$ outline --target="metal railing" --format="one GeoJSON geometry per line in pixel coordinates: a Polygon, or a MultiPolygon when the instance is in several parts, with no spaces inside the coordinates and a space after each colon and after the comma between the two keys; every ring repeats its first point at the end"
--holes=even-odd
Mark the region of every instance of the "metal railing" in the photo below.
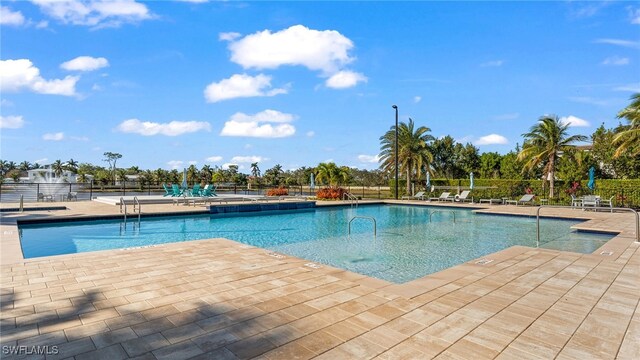
{"type": "MultiPolygon", "coordinates": [[[[640,216],[636,210],[630,208],[610,207],[589,207],[589,209],[599,210],[603,210],[614,211],[612,210],[621,211],[629,211],[635,213],[636,225],[635,232],[636,242],[640,242],[640,216]]],[[[574,207],[562,206],[546,205],[542,205],[537,208],[536,213],[536,247],[539,247],[540,241],[540,211],[544,208],[556,208],[571,209],[574,207]]]]}
{"type": "Polygon", "coordinates": [[[139,201],[137,196],[134,196],[133,201],[133,212],[136,213],[136,204],[137,206],[138,218],[138,222],[140,222],[141,216],[141,205],[139,201]]]}
{"type": "Polygon", "coordinates": [[[432,220],[432,215],[436,213],[448,212],[453,214],[453,222],[455,225],[456,221],[456,215],[455,211],[451,210],[434,210],[429,213],[429,221],[431,224],[432,220]]]}
{"type": "Polygon", "coordinates": [[[373,221],[374,231],[374,237],[377,237],[377,223],[375,218],[374,217],[362,216],[353,216],[349,222],[348,227],[348,234],[350,237],[351,231],[351,225],[354,220],[358,218],[364,219],[368,219],[373,221]]]}
{"type": "Polygon", "coordinates": [[[124,221],[126,225],[127,217],[127,207],[126,202],[125,202],[123,197],[120,197],[119,204],[119,209],[120,213],[123,213],[123,207],[124,209],[124,221]]]}
{"type": "Polygon", "coordinates": [[[352,208],[355,204],[356,209],[358,206],[358,198],[348,192],[345,192],[343,195],[343,200],[348,199],[350,202],[352,208]]]}

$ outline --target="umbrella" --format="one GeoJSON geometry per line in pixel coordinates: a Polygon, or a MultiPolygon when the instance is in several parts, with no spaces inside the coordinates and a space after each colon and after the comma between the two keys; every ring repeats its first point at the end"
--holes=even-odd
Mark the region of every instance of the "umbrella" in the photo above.
{"type": "Polygon", "coordinates": [[[430,174],[427,170],[426,177],[426,186],[428,189],[431,185],[430,180],[430,174]]]}
{"type": "Polygon", "coordinates": [[[472,171],[470,174],[470,189],[471,191],[474,187],[474,176],[472,171]]]}
{"type": "Polygon", "coordinates": [[[314,190],[315,186],[315,180],[313,172],[310,176],[310,189],[313,190],[314,190]]]}
{"type": "Polygon", "coordinates": [[[589,180],[587,186],[587,187],[593,191],[595,188],[595,169],[592,165],[589,170],[589,180]]]}
{"type": "Polygon", "coordinates": [[[185,167],[183,171],[183,176],[182,183],[181,185],[183,189],[186,189],[187,187],[187,170],[185,167]]]}

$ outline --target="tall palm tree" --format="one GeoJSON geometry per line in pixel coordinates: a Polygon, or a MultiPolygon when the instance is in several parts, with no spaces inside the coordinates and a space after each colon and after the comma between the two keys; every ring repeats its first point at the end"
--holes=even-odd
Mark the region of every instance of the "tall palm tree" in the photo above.
{"type": "Polygon", "coordinates": [[[349,168],[345,166],[339,167],[333,162],[327,163],[320,163],[316,168],[316,179],[319,183],[323,183],[332,186],[338,186],[344,183],[346,183],[349,178],[350,173],[349,168]]]}
{"type": "Polygon", "coordinates": [[[31,163],[28,161],[24,161],[19,164],[19,169],[22,171],[27,171],[31,169],[31,163]]]}
{"type": "MultiPolygon", "coordinates": [[[[399,171],[406,173],[406,192],[409,193],[411,188],[411,181],[413,174],[420,178],[421,169],[426,169],[430,172],[433,155],[430,151],[428,144],[436,139],[428,133],[431,129],[422,125],[416,129],[413,119],[409,118],[409,123],[400,122],[398,126],[398,151],[399,171]]],[[[395,125],[380,138],[381,144],[381,151],[379,155],[382,169],[389,172],[395,171],[395,125]]]]}
{"type": "Polygon", "coordinates": [[[255,162],[251,164],[251,172],[252,176],[256,178],[260,176],[260,170],[258,166],[258,162],[255,162]]]}
{"type": "Polygon", "coordinates": [[[190,183],[195,183],[198,178],[199,171],[198,170],[196,166],[192,164],[187,169],[187,181],[190,183]]]}
{"type": "Polygon", "coordinates": [[[554,175],[560,153],[573,148],[572,143],[580,141],[586,141],[588,137],[581,135],[576,135],[568,136],[567,130],[570,124],[560,122],[559,118],[554,115],[545,115],[540,118],[537,124],[531,127],[528,133],[523,134],[524,142],[522,149],[518,155],[517,160],[525,160],[523,171],[529,171],[540,165],[544,165],[544,178],[548,178],[550,182],[549,191],[549,197],[554,198],[554,175]]]}
{"type": "Polygon", "coordinates": [[[56,177],[60,177],[63,173],[65,169],[65,167],[61,160],[58,159],[51,164],[51,168],[56,176],[56,177]]]}
{"type": "Polygon", "coordinates": [[[618,146],[614,155],[614,157],[618,157],[629,150],[629,153],[633,156],[640,154],[640,93],[637,93],[631,96],[632,103],[619,112],[617,116],[620,119],[624,118],[628,120],[630,124],[613,137],[613,144],[618,146]]]}
{"type": "Polygon", "coordinates": [[[200,171],[200,175],[201,181],[207,184],[211,182],[211,180],[213,173],[212,169],[210,165],[203,165],[202,169],[200,171]]]}
{"type": "Polygon", "coordinates": [[[68,170],[74,173],[76,173],[78,169],[78,162],[72,158],[66,162],[65,167],[68,170]]]}

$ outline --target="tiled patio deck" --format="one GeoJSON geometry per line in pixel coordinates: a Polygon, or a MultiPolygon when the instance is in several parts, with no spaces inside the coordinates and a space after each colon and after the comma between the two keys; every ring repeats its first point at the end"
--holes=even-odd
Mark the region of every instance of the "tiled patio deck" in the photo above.
{"type": "MultiPolygon", "coordinates": [[[[618,229],[624,232],[604,246],[614,252],[611,256],[577,254],[516,246],[489,256],[494,261],[483,266],[472,261],[400,286],[326,266],[317,269],[307,266],[308,261],[286,257],[224,239],[185,242],[144,248],[69,255],[11,262],[7,243],[17,235],[11,222],[15,215],[3,216],[1,283],[1,341],[5,359],[10,346],[47,346],[58,353],[48,358],[113,359],[136,357],[143,359],[175,359],[198,358],[221,359],[249,358],[276,359],[310,358],[339,359],[351,358],[410,359],[438,358],[571,359],[611,358],[636,359],[640,354],[640,246],[632,238],[635,223],[631,215],[549,209],[547,214],[586,217],[583,227],[604,230],[618,229]]],[[[116,213],[118,208],[88,203],[69,204],[70,210],[40,214],[33,212],[25,216],[59,216],[116,213]]],[[[494,205],[486,211],[527,214],[533,208],[494,205]]],[[[160,205],[145,207],[145,212],[186,211],[182,208],[160,205]]]]}

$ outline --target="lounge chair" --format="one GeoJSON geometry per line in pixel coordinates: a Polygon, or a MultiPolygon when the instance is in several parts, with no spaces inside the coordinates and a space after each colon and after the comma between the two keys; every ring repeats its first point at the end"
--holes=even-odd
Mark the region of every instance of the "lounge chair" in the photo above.
{"type": "Polygon", "coordinates": [[[593,208],[600,206],[600,197],[598,196],[592,195],[588,195],[583,197],[582,202],[582,207],[583,211],[586,207],[595,207],[593,208]]]}
{"type": "Polygon", "coordinates": [[[201,196],[201,186],[199,183],[195,183],[197,184],[194,184],[192,189],[188,189],[187,192],[188,195],[193,197],[197,197],[201,196]]]}
{"type": "Polygon", "coordinates": [[[583,200],[582,198],[578,198],[574,195],[572,193],[571,197],[572,201],[571,202],[571,207],[576,208],[576,207],[580,207],[581,209],[583,200]]]}
{"type": "Polygon", "coordinates": [[[184,195],[184,191],[176,184],[172,184],[172,192],[171,196],[173,197],[177,197],[182,196],[184,195]]]}
{"type": "Polygon", "coordinates": [[[38,202],[43,201],[54,201],[53,196],[54,195],[45,195],[42,193],[38,193],[37,196],[37,200],[38,202]]]}
{"type": "Polygon", "coordinates": [[[491,206],[494,202],[497,203],[502,204],[503,202],[503,200],[502,199],[490,198],[488,199],[481,199],[480,198],[479,203],[488,202],[491,206]]]}
{"type": "Polygon", "coordinates": [[[445,200],[449,200],[451,199],[450,194],[450,192],[444,192],[439,196],[441,197],[435,197],[429,198],[429,201],[436,200],[440,201],[445,200]]]}
{"type": "Polygon", "coordinates": [[[468,199],[470,192],[471,191],[467,190],[459,194],[456,199],[457,201],[464,202],[468,201],[472,203],[473,203],[473,197],[469,198],[468,199]]]}
{"type": "Polygon", "coordinates": [[[415,199],[424,200],[425,196],[425,192],[423,191],[421,191],[412,196],[403,196],[402,199],[409,199],[407,200],[415,199]]]}
{"type": "Polygon", "coordinates": [[[217,187],[213,185],[208,184],[202,189],[201,194],[201,196],[206,197],[212,197],[217,196],[216,191],[216,189],[217,187]]]}
{"type": "Polygon", "coordinates": [[[514,204],[517,206],[520,204],[528,204],[526,203],[533,205],[533,202],[535,195],[531,194],[525,194],[527,195],[523,195],[519,200],[506,200],[506,203],[509,204],[514,204]]]}
{"type": "Polygon", "coordinates": [[[611,196],[608,200],[600,200],[600,206],[609,206],[610,208],[610,212],[613,212],[613,200],[615,196],[611,196]]]}
{"type": "Polygon", "coordinates": [[[163,183],[162,185],[165,192],[165,194],[163,194],[163,198],[165,196],[172,196],[173,192],[167,185],[163,183]]]}
{"type": "Polygon", "coordinates": [[[78,200],[77,196],[77,192],[69,192],[67,195],[66,200],[69,201],[75,200],[76,201],[78,200]]]}

